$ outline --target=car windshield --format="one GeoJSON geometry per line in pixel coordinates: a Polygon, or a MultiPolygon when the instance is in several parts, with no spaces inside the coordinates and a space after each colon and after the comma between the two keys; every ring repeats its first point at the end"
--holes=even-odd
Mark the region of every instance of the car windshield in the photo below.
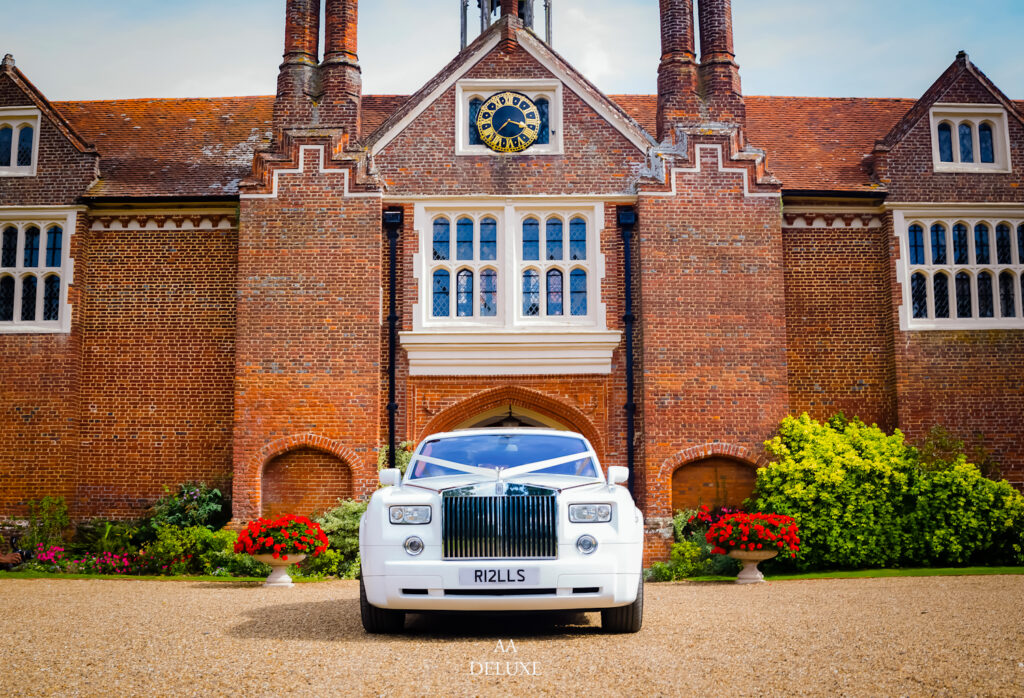
{"type": "Polygon", "coordinates": [[[425,443],[410,463],[410,479],[469,474],[485,475],[498,469],[510,471],[507,476],[514,477],[518,474],[532,473],[575,476],[593,478],[599,475],[586,443],[578,437],[543,434],[518,434],[479,434],[433,439],[425,443]]]}

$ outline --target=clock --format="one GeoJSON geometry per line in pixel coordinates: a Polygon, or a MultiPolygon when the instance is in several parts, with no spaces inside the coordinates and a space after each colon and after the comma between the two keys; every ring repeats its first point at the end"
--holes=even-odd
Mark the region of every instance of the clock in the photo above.
{"type": "Polygon", "coordinates": [[[481,141],[495,152],[520,152],[532,145],[538,139],[541,122],[538,107],[530,98],[520,92],[504,91],[493,94],[481,105],[476,122],[481,141]]]}

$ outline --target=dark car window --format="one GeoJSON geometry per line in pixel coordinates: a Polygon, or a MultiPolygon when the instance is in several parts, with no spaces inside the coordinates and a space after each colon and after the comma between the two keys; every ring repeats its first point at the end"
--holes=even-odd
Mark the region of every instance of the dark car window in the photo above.
{"type": "MultiPolygon", "coordinates": [[[[419,454],[435,459],[487,469],[505,469],[578,454],[586,454],[588,450],[585,442],[580,438],[537,434],[481,434],[431,440],[424,445],[419,454]]],[[[546,474],[572,475],[597,478],[598,474],[592,459],[587,455],[582,455],[579,459],[555,465],[535,472],[546,474]]],[[[439,464],[413,460],[411,479],[445,475],[457,475],[462,473],[439,464]]]]}

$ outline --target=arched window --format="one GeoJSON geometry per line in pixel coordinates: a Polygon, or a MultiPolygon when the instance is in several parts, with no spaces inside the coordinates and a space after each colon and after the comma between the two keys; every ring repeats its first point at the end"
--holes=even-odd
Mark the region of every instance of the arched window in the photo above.
{"type": "Polygon", "coordinates": [[[989,264],[990,260],[989,229],[987,225],[980,223],[975,226],[975,264],[989,264]]]}
{"type": "Polygon", "coordinates": [[[971,124],[964,122],[959,124],[958,130],[959,132],[960,162],[965,163],[974,162],[973,147],[973,137],[971,124]]]}
{"type": "Polygon", "coordinates": [[[562,221],[556,218],[547,219],[546,225],[545,240],[545,259],[550,260],[563,260],[563,226],[562,221]]]}
{"type": "Polygon", "coordinates": [[[573,269],[570,274],[570,313],[574,316],[585,316],[587,313],[587,283],[586,272],[580,269],[573,269]]]}
{"type": "Polygon", "coordinates": [[[999,276],[1000,304],[1000,309],[1001,317],[1008,318],[1016,316],[1015,285],[1014,275],[1008,271],[1002,271],[999,276]]]}
{"type": "Polygon", "coordinates": [[[552,316],[563,314],[563,277],[561,271],[553,269],[547,272],[546,279],[547,315],[552,316]]]}
{"type": "Polygon", "coordinates": [[[0,127],[0,167],[9,167],[11,164],[13,133],[13,129],[9,126],[0,127]]]}
{"type": "Polygon", "coordinates": [[[13,321],[14,317],[14,277],[9,275],[0,276],[0,322],[5,322],[13,321]]]}
{"type": "Polygon", "coordinates": [[[944,226],[940,224],[933,224],[931,228],[932,264],[946,264],[946,230],[944,226]]]}
{"type": "Polygon", "coordinates": [[[60,284],[60,278],[54,274],[46,277],[44,284],[43,317],[43,321],[57,321],[59,318],[60,284]]]}
{"type": "Polygon", "coordinates": [[[536,270],[528,269],[523,272],[522,283],[523,307],[523,316],[538,316],[540,311],[540,290],[539,275],[536,270]]]}
{"type": "Polygon", "coordinates": [[[47,230],[47,240],[46,267],[60,267],[62,263],[62,229],[56,225],[47,230]]]}
{"type": "Polygon", "coordinates": [[[970,276],[964,272],[959,272],[955,278],[955,284],[957,311],[957,318],[972,318],[971,283],[970,276]]]}
{"type": "Polygon", "coordinates": [[[934,276],[933,281],[934,314],[935,318],[949,318],[949,277],[944,273],[939,273],[934,276]]]}
{"type": "Polygon", "coordinates": [[[497,223],[494,218],[486,217],[480,222],[480,260],[495,260],[497,251],[497,223]]]}
{"type": "Polygon", "coordinates": [[[531,261],[535,260],[539,260],[539,235],[540,225],[538,219],[530,217],[524,220],[523,225],[523,259],[531,261]]]}
{"type": "Polygon", "coordinates": [[[570,237],[569,260],[586,260],[586,222],[581,218],[577,217],[570,220],[570,237]]]}
{"type": "Polygon", "coordinates": [[[39,255],[39,242],[40,232],[38,228],[34,227],[30,227],[25,231],[24,252],[24,267],[37,267],[39,255]]]}
{"type": "Polygon", "coordinates": [[[920,225],[914,224],[908,228],[909,238],[910,264],[920,265],[925,263],[923,229],[920,225]]]}
{"type": "Polygon", "coordinates": [[[977,276],[979,318],[990,318],[994,316],[993,282],[991,273],[984,271],[977,276]]]}
{"type": "Polygon", "coordinates": [[[463,269],[458,272],[457,277],[457,317],[471,317],[473,314],[473,274],[470,270],[463,269]]]}
{"type": "Polygon", "coordinates": [[[439,218],[434,221],[433,228],[433,260],[448,260],[450,257],[450,222],[445,218],[439,218]]]}
{"type": "Polygon", "coordinates": [[[450,276],[448,270],[436,270],[433,274],[432,303],[432,313],[434,317],[448,317],[450,313],[450,276]]]}
{"type": "Polygon", "coordinates": [[[18,139],[17,166],[22,167],[30,167],[32,164],[33,139],[34,129],[30,126],[21,126],[18,139]]]}
{"type": "Polygon", "coordinates": [[[0,251],[0,267],[12,268],[16,266],[16,258],[18,233],[17,229],[12,226],[4,229],[2,240],[2,251],[0,251]]]}
{"type": "Polygon", "coordinates": [[[1002,264],[1012,264],[1010,225],[1000,224],[996,228],[996,237],[997,263],[1002,264]]]}
{"type": "Polygon", "coordinates": [[[477,126],[477,118],[479,114],[479,110],[483,103],[482,99],[474,97],[469,101],[469,126],[468,141],[470,145],[479,145],[483,144],[480,138],[477,126]]]}
{"type": "Polygon", "coordinates": [[[982,123],[979,127],[978,133],[979,139],[979,155],[981,163],[994,163],[994,147],[992,126],[987,123],[982,123]]]}
{"type": "Polygon", "coordinates": [[[481,271],[480,276],[480,315],[488,317],[496,316],[497,312],[497,272],[492,269],[486,269],[481,271]]]}
{"type": "Polygon", "coordinates": [[[539,98],[534,101],[538,108],[540,121],[538,137],[536,141],[537,144],[548,144],[550,141],[550,126],[549,103],[547,99],[539,98]]]}
{"type": "Polygon", "coordinates": [[[36,316],[37,280],[35,276],[27,276],[22,279],[22,296],[21,321],[34,321],[36,316]]]}
{"type": "Polygon", "coordinates": [[[1018,244],[1017,248],[1018,256],[1018,263],[1024,264],[1024,222],[1017,227],[1017,240],[1018,244]]]}
{"type": "Polygon", "coordinates": [[[464,217],[457,220],[457,260],[473,260],[473,250],[474,224],[471,219],[464,217]]]}
{"type": "Polygon", "coordinates": [[[957,224],[953,226],[953,238],[954,260],[954,264],[967,264],[969,259],[968,250],[968,230],[966,225],[962,224],[957,224]]]}
{"type": "Polygon", "coordinates": [[[911,280],[911,286],[913,318],[927,318],[927,284],[925,274],[918,272],[912,275],[911,280]]]}
{"type": "Polygon", "coordinates": [[[951,125],[945,122],[938,125],[938,133],[940,160],[943,162],[948,162],[952,163],[954,160],[953,155],[952,132],[951,125]]]}

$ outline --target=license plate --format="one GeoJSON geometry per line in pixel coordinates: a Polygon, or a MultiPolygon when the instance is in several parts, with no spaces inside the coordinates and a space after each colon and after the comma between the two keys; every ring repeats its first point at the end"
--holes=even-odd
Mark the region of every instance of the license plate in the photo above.
{"type": "Polygon", "coordinates": [[[516,567],[481,568],[459,568],[459,584],[465,586],[535,586],[539,584],[539,569],[531,567],[516,567]]]}

